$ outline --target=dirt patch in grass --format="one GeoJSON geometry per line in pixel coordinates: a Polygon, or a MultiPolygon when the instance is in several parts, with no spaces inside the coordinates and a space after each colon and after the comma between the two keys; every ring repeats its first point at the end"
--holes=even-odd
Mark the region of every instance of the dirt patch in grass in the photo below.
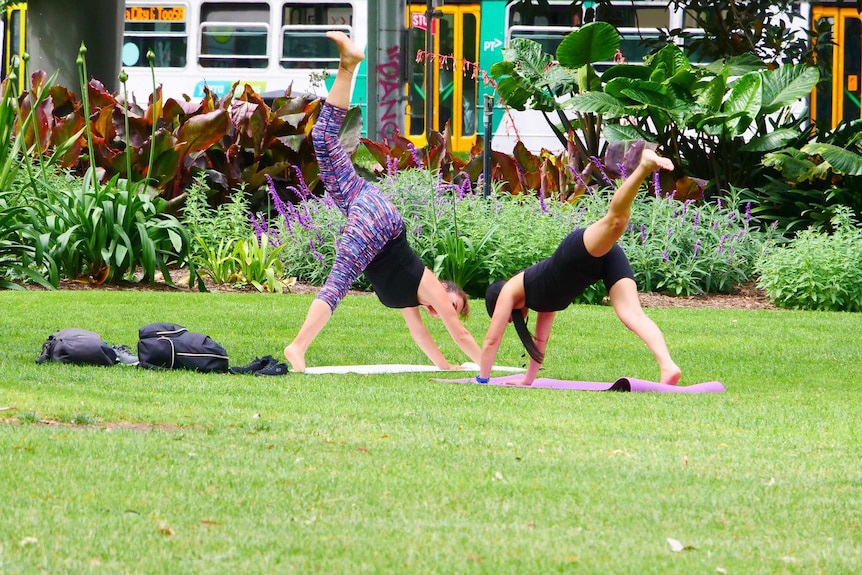
{"type": "MultiPolygon", "coordinates": [[[[153,424],[125,421],[86,423],[64,422],[58,420],[46,419],[41,419],[37,421],[22,421],[15,417],[10,417],[0,420],[0,423],[8,425],[23,425],[27,424],[61,428],[78,429],[102,430],[106,431],[125,430],[139,432],[168,432],[199,431],[203,429],[196,426],[182,426],[171,424],[153,424]]],[[[14,409],[12,408],[5,408],[8,410],[14,409]]]]}

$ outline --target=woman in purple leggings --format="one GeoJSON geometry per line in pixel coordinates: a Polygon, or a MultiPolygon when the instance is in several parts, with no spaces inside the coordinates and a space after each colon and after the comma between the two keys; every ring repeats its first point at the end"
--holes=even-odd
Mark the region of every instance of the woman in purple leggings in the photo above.
{"type": "Polygon", "coordinates": [[[327,37],[337,44],[341,61],[334,82],[311,134],[320,169],[320,176],[326,191],[347,217],[347,224],[338,244],[332,269],[323,287],[311,305],[300,331],[283,352],[295,372],[305,371],[305,353],[314,339],[328,321],[354,281],[364,272],[382,303],[388,307],[400,309],[411,335],[418,346],[439,369],[456,368],[442,354],[422,320],[418,307],[424,307],[431,316],[442,320],[453,340],[471,360],[478,363],[481,351],[474,338],[458,319],[468,311],[466,295],[454,284],[438,280],[409,247],[402,218],[396,209],[374,185],[364,180],[356,174],[351,161],[338,140],[338,134],[347,112],[353,73],[365,56],[344,33],[328,32],[327,37]]]}
{"type": "Polygon", "coordinates": [[[629,223],[631,205],[643,180],[656,169],[673,170],[673,162],[657,155],[653,150],[644,149],[638,166],[613,194],[607,214],[584,229],[577,229],[565,238],[552,256],[517,274],[507,281],[500,280],[489,287],[486,294],[486,306],[492,319],[484,340],[478,382],[486,384],[508,322],[512,322],[531,359],[526,374],[518,384],[531,386],[544,359],[544,354],[556,312],[564,309],[590,285],[602,280],[608,291],[613,308],[623,324],[641,338],[653,353],[658,363],[661,383],[676,385],[682,373],[671,357],[662,332],[641,308],[631,267],[623,251],[616,243],[629,223]],[[528,309],[537,312],[534,337],[527,328],[525,319],[528,309]]]}

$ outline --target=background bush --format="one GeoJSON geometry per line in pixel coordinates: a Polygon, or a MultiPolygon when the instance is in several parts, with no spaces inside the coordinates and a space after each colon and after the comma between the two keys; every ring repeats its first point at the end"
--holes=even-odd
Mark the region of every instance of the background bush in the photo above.
{"type": "Polygon", "coordinates": [[[758,284],[776,305],[787,308],[838,311],[862,311],[862,231],[853,221],[850,208],[842,207],[837,209],[832,221],[834,232],[830,235],[812,228],[803,231],[788,245],[771,249],[760,258],[756,267],[760,276],[758,284]]]}
{"type": "MultiPolygon", "coordinates": [[[[574,229],[586,226],[605,215],[616,182],[608,182],[608,188],[591,188],[574,203],[547,201],[535,195],[492,194],[487,200],[469,188],[469,182],[460,185],[444,182],[427,170],[412,169],[386,175],[380,182],[381,191],[391,199],[404,218],[410,244],[425,264],[443,279],[461,280],[461,284],[473,297],[481,297],[490,281],[508,277],[551,255],[563,238],[574,229]]],[[[631,261],[640,290],[682,295],[709,292],[728,292],[752,279],[756,259],[773,240],[774,231],[757,228],[748,204],[738,206],[738,201],[680,202],[660,194],[642,193],[634,204],[630,226],[620,242],[631,261]]],[[[319,284],[325,280],[334,258],[336,240],[342,234],[345,218],[328,197],[321,198],[301,189],[291,191],[303,198],[296,204],[284,204],[271,189],[275,217],[268,219],[259,213],[254,220],[259,234],[265,233],[286,244],[281,254],[288,272],[301,281],[319,284]]],[[[601,283],[589,289],[579,301],[598,302],[606,295],[601,283]]],[[[362,289],[369,285],[362,279],[354,287],[362,289]]]]}

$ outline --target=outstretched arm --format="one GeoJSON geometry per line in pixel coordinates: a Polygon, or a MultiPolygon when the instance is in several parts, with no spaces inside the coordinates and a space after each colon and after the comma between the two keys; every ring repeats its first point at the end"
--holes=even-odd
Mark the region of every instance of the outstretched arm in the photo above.
{"type": "MultiPolygon", "coordinates": [[[[555,312],[538,312],[537,317],[534,338],[538,351],[544,355],[555,315],[555,312]]],[[[541,364],[530,357],[528,368],[520,385],[530,385],[534,382],[540,368],[541,364]]]]}
{"type": "Polygon", "coordinates": [[[479,376],[483,378],[489,377],[505,332],[512,315],[514,309],[520,310],[524,305],[523,271],[507,281],[499,293],[489,327],[486,333],[481,353],[480,370],[479,376]]]}
{"type": "Polygon", "coordinates": [[[417,295],[420,305],[427,307],[431,313],[442,320],[448,332],[453,340],[471,361],[478,363],[481,357],[481,351],[473,336],[461,322],[447,291],[430,269],[426,268],[419,284],[417,295]]]}
{"type": "Polygon", "coordinates": [[[413,339],[417,345],[426,355],[433,364],[438,368],[447,370],[455,368],[442,354],[424,323],[417,307],[401,309],[402,315],[413,339]]]}

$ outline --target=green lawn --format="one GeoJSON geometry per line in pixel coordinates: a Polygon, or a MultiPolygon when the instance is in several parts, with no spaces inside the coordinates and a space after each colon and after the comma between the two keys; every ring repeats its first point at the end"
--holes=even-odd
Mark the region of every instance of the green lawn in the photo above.
{"type": "MultiPolygon", "coordinates": [[[[862,572],[862,315],[805,312],[674,309],[647,310],[663,329],[686,385],[716,378],[726,384],[727,394],[619,394],[491,387],[433,382],[427,375],[292,375],[273,378],[34,364],[46,336],[63,327],[91,328],[111,343],[135,344],[140,325],[168,320],[208,334],[226,347],[235,365],[267,353],[277,355],[301,323],[312,296],[287,295],[66,291],[62,292],[0,292],[0,422],[0,524],[0,574],[353,573],[842,574],[862,572]],[[679,541],[686,549],[674,553],[667,538],[679,541]]],[[[610,381],[620,376],[656,378],[656,365],[644,345],[621,326],[610,308],[577,306],[558,315],[544,376],[610,381]]],[[[397,313],[368,297],[348,297],[308,354],[308,364],[425,363],[397,313]]],[[[513,332],[507,335],[497,363],[520,364],[522,351],[513,332]]],[[[480,341],[487,323],[480,301],[467,325],[480,341]]],[[[438,321],[432,328],[450,358],[463,361],[438,321]]]]}

